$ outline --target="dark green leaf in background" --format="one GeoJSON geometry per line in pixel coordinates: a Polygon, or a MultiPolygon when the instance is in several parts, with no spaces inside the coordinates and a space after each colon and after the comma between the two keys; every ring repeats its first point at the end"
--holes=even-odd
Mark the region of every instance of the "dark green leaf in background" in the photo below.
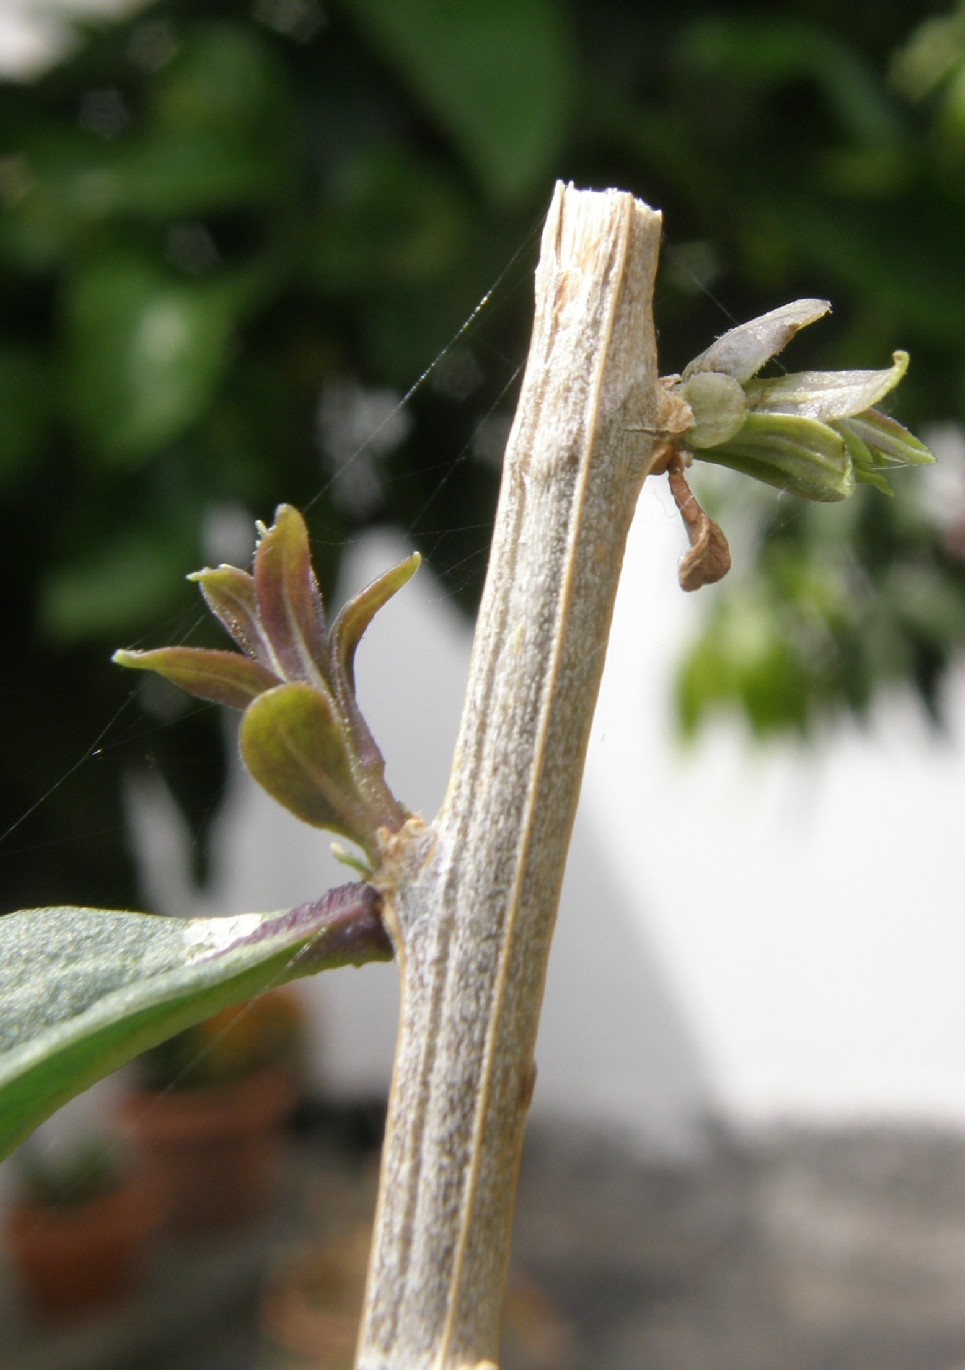
{"type": "Polygon", "coordinates": [[[118,254],[92,262],[76,274],[67,300],[68,384],[71,404],[79,432],[92,452],[103,461],[131,466],[149,458],[161,445],[177,437],[208,409],[228,361],[233,331],[246,302],[245,281],[181,282],[147,260],[118,254]]]}
{"type": "Polygon", "coordinates": [[[388,63],[398,71],[416,101],[430,111],[488,189],[498,197],[519,198],[541,184],[548,191],[557,167],[572,104],[576,72],[566,6],[554,0],[464,0],[456,5],[443,0],[342,0],[343,5],[372,37],[388,63]]]}

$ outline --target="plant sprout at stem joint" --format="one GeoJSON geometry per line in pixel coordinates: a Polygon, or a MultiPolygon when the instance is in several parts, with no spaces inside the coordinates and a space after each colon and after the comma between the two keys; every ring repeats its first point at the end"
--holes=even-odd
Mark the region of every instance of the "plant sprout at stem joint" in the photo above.
{"type": "Polygon", "coordinates": [[[252,574],[228,565],[193,573],[207,604],[243,653],[184,647],[114,653],[119,665],[156,672],[200,699],[243,710],[239,744],[246,768],[270,795],[304,821],[351,839],[361,847],[369,864],[359,862],[338,846],[336,855],[367,875],[378,866],[385,838],[400,829],[410,815],[385,784],[383,757],[359,709],[355,693],[354,657],[361,637],[379,609],[412,577],[421,562],[418,552],[378,578],[344,606],[329,628],[311,559],[307,529],[300,512],[282,504],[271,527],[260,526],[252,574]]]}
{"type": "MultiPolygon", "coordinates": [[[[239,748],[249,772],[272,796],[302,820],[357,842],[365,857],[359,861],[338,847],[335,853],[369,878],[379,871],[389,842],[411,816],[385,784],[383,757],[359,709],[355,694],[354,659],[359,640],[378,610],[411,578],[420,563],[418,553],[377,579],[343,608],[329,628],[312,564],[305,521],[293,507],[281,505],[270,528],[261,526],[251,573],[226,565],[193,574],[209,607],[242,653],[180,647],[115,653],[118,664],[157,672],[199,698],[243,710],[239,748]]],[[[860,480],[890,494],[886,470],[933,461],[932,453],[900,425],[872,406],[896,386],[907,368],[907,354],[895,353],[892,366],[882,371],[806,372],[760,381],[756,373],[803,327],[829,311],[825,301],[801,299],[729,331],[677,375],[661,380],[667,413],[673,416],[652,471],[666,474],[692,546],[678,568],[681,587],[690,591],[719,580],[731,568],[730,552],[723,532],[701,507],[686,482],[685,467],[695,458],[727,466],[807,499],[829,501],[847,498],[860,480]]]]}
{"type": "Polygon", "coordinates": [[[685,367],[682,374],[665,377],[660,384],[686,417],[683,429],[670,433],[652,471],[668,474],[671,490],[686,526],[692,548],[680,565],[680,586],[689,591],[720,579],[730,568],[730,555],[723,532],[698,504],[684,476],[684,467],[695,459],[723,465],[807,500],[834,502],[850,497],[859,481],[890,495],[889,470],[934,462],[934,454],[898,422],[874,407],[899,383],[908,367],[908,353],[894,352],[892,366],[882,370],[808,371],[759,380],[757,372],[786,346],[798,330],[829,313],[829,302],[803,298],[729,330],[685,367]]]}

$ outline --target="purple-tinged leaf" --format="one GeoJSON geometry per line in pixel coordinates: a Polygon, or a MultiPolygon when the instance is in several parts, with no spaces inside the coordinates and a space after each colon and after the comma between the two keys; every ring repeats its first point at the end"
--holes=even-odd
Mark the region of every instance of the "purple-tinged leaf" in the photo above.
{"type": "Polygon", "coordinates": [[[198,584],[207,605],[242,650],[272,670],[275,665],[270,648],[258,618],[258,607],[254,579],[250,574],[230,565],[222,565],[216,568],[207,568],[189,575],[188,579],[198,584]]]}
{"type": "Polygon", "coordinates": [[[367,775],[381,790],[383,783],[384,759],[356,700],[354,665],[356,651],[361,638],[377,612],[415,573],[421,563],[420,553],[413,553],[410,557],[372,582],[344,606],[337,616],[330,634],[331,674],[336,691],[339,707],[351,730],[354,751],[367,775]]]}
{"type": "Polygon", "coordinates": [[[115,663],[130,668],[155,672],[196,697],[212,702],[243,710],[258,696],[278,686],[278,677],[258,662],[232,652],[185,647],[172,647],[146,651],[117,650],[112,658],[115,663]]]}
{"type": "Polygon", "coordinates": [[[326,689],[327,662],[324,615],[321,597],[312,566],[307,528],[301,515],[293,506],[281,505],[276,511],[274,523],[262,533],[254,559],[254,576],[260,619],[280,668],[279,673],[289,680],[305,682],[326,689]]]}
{"type": "Polygon", "coordinates": [[[277,801],[307,823],[347,836],[367,849],[374,825],[357,791],[350,746],[331,698],[305,683],[283,684],[263,694],[250,705],[241,722],[240,745],[243,760],[254,779],[277,801]]]}
{"type": "Polygon", "coordinates": [[[755,375],[765,363],[781,351],[801,328],[815,322],[830,311],[830,303],[824,300],[804,299],[790,303],[729,330],[683,368],[682,379],[686,380],[697,372],[714,371],[724,373],[743,383],[755,375]]]}
{"type": "Polygon", "coordinates": [[[381,916],[382,899],[375,889],[365,883],[352,883],[330,889],[321,899],[297,906],[285,913],[266,917],[250,935],[238,938],[235,948],[282,936],[297,937],[301,928],[311,933],[311,941],[297,964],[297,974],[303,975],[347,965],[360,966],[372,961],[393,959],[393,950],[381,916]]]}

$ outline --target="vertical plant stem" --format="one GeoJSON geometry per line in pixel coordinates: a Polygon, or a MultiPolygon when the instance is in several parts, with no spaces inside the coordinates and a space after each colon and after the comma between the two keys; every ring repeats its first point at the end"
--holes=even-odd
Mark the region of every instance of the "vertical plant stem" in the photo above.
{"type": "Polygon", "coordinates": [[[531,346],[507,458],[458,745],[444,807],[431,827],[412,821],[396,838],[386,866],[385,909],[403,974],[401,1019],[370,1271],[357,1364],[361,1370],[451,1370],[495,1364],[522,1134],[534,1077],[533,1055],[548,954],[625,543],[637,496],[656,448],[654,433],[667,423],[666,401],[658,387],[651,300],[661,229],[661,216],[623,192],[583,192],[558,184],[544,230],[531,346]]]}

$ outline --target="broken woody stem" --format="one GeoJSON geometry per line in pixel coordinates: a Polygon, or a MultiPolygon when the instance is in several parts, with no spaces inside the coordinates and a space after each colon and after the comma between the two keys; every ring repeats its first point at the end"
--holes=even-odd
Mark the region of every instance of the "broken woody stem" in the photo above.
{"type": "Polygon", "coordinates": [[[645,475],[665,471],[692,544],[679,569],[684,590],[717,581],[731,565],[725,538],[688,489],[684,465],[696,456],[820,503],[848,498],[860,481],[889,494],[892,470],[932,462],[934,454],[877,405],[905,375],[909,355],[898,350],[884,371],[799,372],[762,380],[757,374],[799,331],[829,311],[826,300],[798,299],[727,331],[676,375],[658,381],[651,304],[661,217],[627,194],[580,192],[558,185],[544,231],[530,353],[510,442],[459,740],[444,806],[433,825],[408,815],[386,786],[382,755],[357,707],[354,667],[357,644],[374,616],[417,570],[417,554],[375,580],[327,623],[302,515],[284,504],[260,534],[251,573],[227,565],[195,573],[203,595],[242,653],[180,647],[116,653],[121,665],[158,672],[197,696],[241,710],[241,752],[251,774],[291,813],[358,843],[402,972],[402,1013],[358,1363],[362,1370],[453,1370],[494,1366],[523,1128],[534,1081],[533,1055],[549,947],[628,528],[645,475]]]}
{"type": "Polygon", "coordinates": [[[510,441],[459,739],[446,799],[433,825],[411,820],[395,837],[382,869],[386,916],[402,971],[402,1010],[372,1253],[357,1363],[361,1370],[448,1370],[495,1365],[523,1131],[534,1080],[534,1048],[549,948],[626,539],[639,490],[659,446],[656,434],[680,428],[673,399],[659,388],[651,300],[661,232],[661,216],[624,192],[581,192],[558,184],[544,230],[536,283],[535,321],[528,362],[510,441]]]}

